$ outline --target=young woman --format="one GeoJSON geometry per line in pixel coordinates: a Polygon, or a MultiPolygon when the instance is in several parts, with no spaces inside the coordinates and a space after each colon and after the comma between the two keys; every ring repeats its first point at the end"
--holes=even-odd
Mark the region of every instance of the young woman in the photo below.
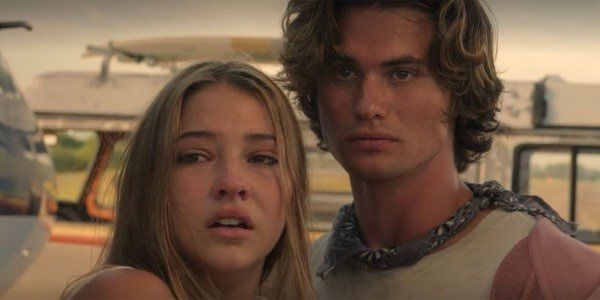
{"type": "Polygon", "coordinates": [[[251,299],[263,297],[277,299],[303,299],[312,297],[308,269],[304,221],[307,210],[307,191],[306,164],[299,127],[287,99],[272,79],[249,65],[239,62],[205,62],[188,67],[172,79],[159,93],[143,117],[130,143],[119,180],[115,229],[100,266],[87,277],[85,282],[67,294],[73,299],[151,298],[156,299],[251,299]]]}

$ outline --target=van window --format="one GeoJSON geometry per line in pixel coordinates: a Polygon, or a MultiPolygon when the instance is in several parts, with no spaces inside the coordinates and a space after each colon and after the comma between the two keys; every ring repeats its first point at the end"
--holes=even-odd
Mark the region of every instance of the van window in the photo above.
{"type": "Polygon", "coordinates": [[[100,181],[97,198],[96,200],[98,205],[102,208],[113,208],[116,200],[116,188],[118,181],[118,172],[122,164],[123,155],[127,146],[127,139],[121,139],[115,143],[113,150],[110,155],[108,164],[101,176],[100,181]]]}
{"type": "Polygon", "coordinates": [[[577,223],[579,227],[577,238],[589,243],[600,243],[600,147],[561,146],[541,145],[527,147],[517,151],[517,160],[514,189],[518,192],[523,194],[538,195],[554,208],[563,218],[577,223]]]}
{"type": "Polygon", "coordinates": [[[583,150],[577,154],[577,191],[576,219],[581,229],[591,231],[600,231],[600,149],[594,150],[583,150]]]}
{"type": "Polygon", "coordinates": [[[61,201],[74,203],[79,200],[85,184],[88,178],[90,170],[99,147],[99,139],[97,133],[93,131],[64,130],[56,133],[56,139],[54,145],[48,145],[48,149],[54,165],[56,173],[56,185],[57,183],[56,200],[61,201]]]}
{"type": "Polygon", "coordinates": [[[333,157],[329,152],[322,151],[318,149],[307,149],[307,156],[310,187],[311,192],[330,193],[346,193],[350,194],[351,190],[348,176],[345,171],[333,157]]]}
{"type": "Polygon", "coordinates": [[[570,194],[569,190],[570,178],[570,161],[571,155],[568,149],[562,150],[539,150],[522,153],[522,158],[528,158],[524,163],[526,167],[521,169],[523,177],[518,191],[523,194],[536,195],[540,197],[551,206],[565,219],[569,219],[570,215],[570,194]]]}

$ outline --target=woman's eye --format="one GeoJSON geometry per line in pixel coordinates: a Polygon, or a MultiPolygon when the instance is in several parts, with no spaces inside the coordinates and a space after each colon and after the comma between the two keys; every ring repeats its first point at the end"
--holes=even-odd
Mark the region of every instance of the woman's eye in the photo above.
{"type": "Polygon", "coordinates": [[[265,155],[255,155],[251,157],[250,157],[248,161],[252,163],[266,165],[273,165],[278,163],[278,161],[276,158],[265,155]]]}
{"type": "Polygon", "coordinates": [[[177,161],[179,162],[177,163],[191,164],[203,162],[208,160],[208,157],[204,154],[202,153],[194,152],[192,153],[184,153],[179,155],[177,161]]]}
{"type": "Polygon", "coordinates": [[[399,69],[401,70],[396,70],[392,71],[391,75],[392,79],[405,80],[409,79],[415,76],[416,75],[415,72],[409,70],[403,69],[399,69]]]}

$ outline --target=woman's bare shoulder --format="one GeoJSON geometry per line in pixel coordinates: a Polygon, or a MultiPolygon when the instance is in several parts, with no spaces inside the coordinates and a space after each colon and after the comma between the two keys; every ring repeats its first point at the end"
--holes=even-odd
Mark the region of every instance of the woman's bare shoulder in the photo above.
{"type": "Polygon", "coordinates": [[[69,298],[77,300],[82,299],[175,299],[167,284],[162,281],[159,277],[150,272],[128,267],[116,266],[112,266],[92,274],[89,280],[73,291],[69,298]]]}

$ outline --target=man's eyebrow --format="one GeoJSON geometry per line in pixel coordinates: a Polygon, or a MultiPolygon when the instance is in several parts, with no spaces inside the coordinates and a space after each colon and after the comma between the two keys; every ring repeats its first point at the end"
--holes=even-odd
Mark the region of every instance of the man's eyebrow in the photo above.
{"type": "MultiPolygon", "coordinates": [[[[412,55],[406,55],[402,56],[388,60],[382,63],[381,66],[385,68],[388,68],[400,65],[413,64],[427,64],[426,60],[418,58],[412,55]]],[[[355,58],[342,54],[333,56],[333,61],[338,62],[344,63],[357,64],[357,62],[355,58]]]]}
{"type": "Polygon", "coordinates": [[[264,133],[252,133],[254,134],[249,134],[245,136],[246,141],[247,140],[254,141],[276,141],[275,135],[274,134],[264,133]]]}
{"type": "Polygon", "coordinates": [[[190,137],[203,138],[209,138],[213,139],[217,136],[214,132],[202,130],[193,130],[191,131],[187,131],[183,133],[179,136],[177,140],[179,140],[190,137]]]}
{"type": "Polygon", "coordinates": [[[356,59],[353,58],[349,56],[341,54],[337,54],[331,59],[335,62],[348,63],[356,64],[356,59]]]}
{"type": "Polygon", "coordinates": [[[427,61],[423,60],[411,55],[405,55],[407,56],[403,56],[386,61],[381,64],[382,67],[387,68],[388,68],[400,65],[415,64],[427,64],[427,61]]]}

